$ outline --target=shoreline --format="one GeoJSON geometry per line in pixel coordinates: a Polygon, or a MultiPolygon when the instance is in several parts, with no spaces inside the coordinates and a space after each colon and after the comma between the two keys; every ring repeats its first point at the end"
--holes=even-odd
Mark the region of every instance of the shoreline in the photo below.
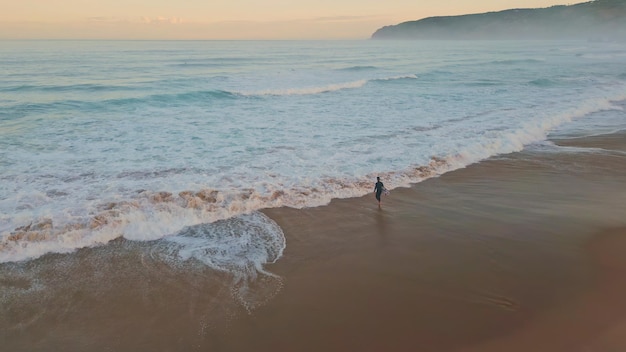
{"type": "Polygon", "coordinates": [[[373,193],[357,198],[333,200],[329,205],[306,209],[276,208],[262,211],[280,226],[288,243],[280,260],[264,266],[268,276],[250,268],[254,276],[242,284],[233,273],[212,270],[200,261],[172,259],[171,249],[164,242],[113,241],[104,246],[81,249],[70,255],[53,254],[18,265],[6,265],[0,274],[7,300],[0,317],[6,347],[16,351],[48,350],[135,351],[148,348],[155,350],[244,351],[383,351],[402,352],[581,351],[609,351],[626,348],[626,305],[621,299],[626,293],[626,262],[621,254],[626,251],[625,156],[619,150],[626,142],[610,136],[605,144],[596,135],[593,150],[546,145],[496,157],[391,192],[379,210],[373,193]]]}
{"type": "MultiPolygon", "coordinates": [[[[606,228],[624,228],[623,178],[626,174],[626,166],[614,165],[615,155],[611,153],[589,155],[565,151],[554,154],[526,150],[521,152],[492,158],[411,186],[393,190],[390,197],[383,197],[383,208],[379,212],[373,194],[359,198],[334,200],[328,206],[305,209],[278,208],[263,211],[283,228],[288,241],[285,255],[266,269],[286,279],[282,291],[265,305],[234,323],[224,341],[231,351],[257,350],[398,351],[487,351],[518,350],[575,351],[579,343],[592,343],[593,334],[577,334],[589,328],[584,317],[593,315],[594,304],[606,302],[607,291],[595,281],[603,275],[590,260],[587,244],[606,228]],[[564,324],[564,329],[542,329],[554,321],[564,324]],[[577,314],[581,321],[571,322],[568,318],[577,314]]],[[[625,304],[619,317],[595,316],[594,321],[609,324],[626,318],[625,304]]],[[[604,143],[596,135],[593,147],[615,149],[616,138],[604,143]]],[[[620,286],[620,293],[626,294],[626,287],[620,286]]]]}

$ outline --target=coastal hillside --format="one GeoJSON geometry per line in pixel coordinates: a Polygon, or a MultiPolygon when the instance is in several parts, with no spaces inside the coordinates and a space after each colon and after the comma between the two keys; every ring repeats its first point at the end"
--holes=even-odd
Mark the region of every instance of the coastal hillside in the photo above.
{"type": "Polygon", "coordinates": [[[626,0],[597,0],[573,5],[560,5],[547,8],[527,9],[512,9],[496,12],[455,16],[431,17],[384,27],[379,29],[372,35],[372,39],[450,39],[454,40],[471,39],[574,39],[597,40],[626,40],[626,0]]]}

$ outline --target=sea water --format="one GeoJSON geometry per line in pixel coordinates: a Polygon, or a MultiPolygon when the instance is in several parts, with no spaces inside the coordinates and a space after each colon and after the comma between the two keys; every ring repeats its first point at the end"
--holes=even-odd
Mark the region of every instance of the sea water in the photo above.
{"type": "Polygon", "coordinates": [[[626,98],[626,46],[622,43],[521,41],[144,41],[0,41],[0,263],[28,261],[50,253],[70,253],[81,247],[103,246],[120,236],[131,241],[156,241],[165,254],[179,261],[196,260],[215,269],[243,274],[264,273],[262,265],[279,259],[286,244],[281,228],[257,210],[283,206],[299,208],[325,205],[335,198],[359,197],[372,191],[376,176],[380,176],[388,189],[405,186],[501,154],[514,152],[546,139],[549,133],[561,133],[561,137],[626,129],[624,105],[626,98]]]}

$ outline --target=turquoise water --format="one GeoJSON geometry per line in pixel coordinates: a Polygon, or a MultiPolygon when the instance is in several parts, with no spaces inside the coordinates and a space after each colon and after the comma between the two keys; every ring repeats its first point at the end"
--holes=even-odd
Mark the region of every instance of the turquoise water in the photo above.
{"type": "MultiPolygon", "coordinates": [[[[626,47],[616,43],[562,42],[313,41],[309,42],[147,41],[0,41],[0,262],[27,260],[52,252],[70,252],[80,247],[101,245],[119,237],[137,241],[165,239],[181,245],[176,254],[193,252],[194,244],[180,236],[186,227],[237,217],[235,233],[270,233],[265,244],[255,244],[254,263],[276,260],[286,245],[280,228],[255,210],[283,206],[298,208],[325,205],[332,199],[362,196],[372,190],[375,177],[380,175],[388,189],[400,187],[545,140],[548,134],[579,135],[626,129],[623,106],[626,99],[626,47]]],[[[224,240],[226,235],[212,237],[216,251],[239,253],[249,235],[224,240]]],[[[196,245],[208,246],[204,237],[196,245]]],[[[208,266],[215,261],[205,257],[208,266]]]]}

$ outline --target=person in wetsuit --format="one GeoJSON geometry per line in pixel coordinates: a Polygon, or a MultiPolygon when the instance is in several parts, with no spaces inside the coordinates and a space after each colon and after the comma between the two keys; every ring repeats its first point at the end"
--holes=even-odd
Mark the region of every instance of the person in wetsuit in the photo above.
{"type": "Polygon", "coordinates": [[[377,181],[374,188],[375,196],[378,202],[379,208],[381,207],[381,194],[386,190],[383,183],[380,181],[380,177],[377,177],[377,181]]]}

